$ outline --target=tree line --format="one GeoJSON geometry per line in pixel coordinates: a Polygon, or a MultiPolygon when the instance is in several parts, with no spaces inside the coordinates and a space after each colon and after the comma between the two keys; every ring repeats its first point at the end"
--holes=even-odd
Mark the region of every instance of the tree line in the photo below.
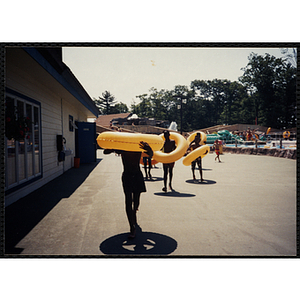
{"type": "Polygon", "coordinates": [[[148,93],[136,96],[138,101],[132,103],[130,109],[123,103],[117,103],[114,96],[106,90],[99,99],[94,99],[102,114],[129,112],[135,113],[140,117],[146,117],[161,120],[175,121],[181,131],[190,131],[221,124],[254,124],[281,129],[296,127],[296,67],[291,63],[290,56],[277,58],[268,54],[260,55],[251,52],[247,66],[243,68],[243,75],[236,81],[216,79],[212,80],[193,80],[189,86],[179,85],[175,86],[173,90],[158,90],[152,86],[148,93]]]}

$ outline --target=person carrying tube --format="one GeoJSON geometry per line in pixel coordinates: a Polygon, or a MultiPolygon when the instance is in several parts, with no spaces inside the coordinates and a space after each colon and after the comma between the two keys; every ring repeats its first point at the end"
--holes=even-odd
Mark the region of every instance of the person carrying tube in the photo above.
{"type": "Polygon", "coordinates": [[[124,170],[122,174],[122,181],[123,189],[125,196],[125,208],[130,228],[130,233],[129,238],[131,239],[135,238],[136,234],[137,218],[137,212],[139,207],[140,201],[140,195],[142,192],[146,192],[146,189],[143,175],[140,169],[140,162],[142,151],[143,149],[147,155],[152,158],[153,154],[153,150],[148,143],[141,141],[139,145],[141,151],[139,152],[119,150],[109,149],[105,149],[103,153],[108,154],[114,152],[121,155],[124,170]]]}
{"type": "MultiPolygon", "coordinates": [[[[192,173],[193,177],[193,180],[196,180],[195,171],[196,164],[197,164],[199,169],[201,183],[202,182],[203,182],[202,162],[202,161],[201,156],[192,161],[191,166],[192,173]]],[[[197,133],[194,139],[189,145],[187,152],[188,153],[200,147],[201,137],[200,133],[197,133]]]]}

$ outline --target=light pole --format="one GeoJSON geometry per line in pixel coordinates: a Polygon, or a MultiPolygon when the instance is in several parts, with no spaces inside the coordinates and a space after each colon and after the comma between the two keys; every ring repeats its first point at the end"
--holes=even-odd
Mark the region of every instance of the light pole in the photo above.
{"type": "Polygon", "coordinates": [[[187,101],[183,96],[178,96],[179,95],[175,96],[172,96],[178,100],[180,100],[180,104],[177,105],[177,109],[180,109],[180,132],[182,136],[183,119],[183,113],[182,106],[183,102],[185,105],[187,101]]]}

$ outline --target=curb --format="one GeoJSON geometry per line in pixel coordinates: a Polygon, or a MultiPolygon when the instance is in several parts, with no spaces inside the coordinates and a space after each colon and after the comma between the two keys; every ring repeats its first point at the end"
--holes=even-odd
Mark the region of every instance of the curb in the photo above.
{"type": "MultiPolygon", "coordinates": [[[[238,148],[233,147],[229,147],[223,146],[223,152],[235,154],[239,154],[260,155],[264,155],[268,156],[281,157],[291,159],[297,159],[297,149],[278,149],[258,148],[248,148],[236,147],[238,148]]],[[[211,150],[212,152],[212,147],[211,150]]]]}

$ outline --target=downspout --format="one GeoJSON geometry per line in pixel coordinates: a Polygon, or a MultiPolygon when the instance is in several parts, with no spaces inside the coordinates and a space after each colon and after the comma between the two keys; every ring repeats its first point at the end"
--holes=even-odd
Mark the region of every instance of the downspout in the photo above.
{"type": "MultiPolygon", "coordinates": [[[[61,127],[62,137],[64,137],[63,122],[63,102],[62,104],[63,100],[61,97],[61,127]]],[[[65,171],[65,165],[63,160],[62,164],[63,162],[63,174],[65,171]]]]}

